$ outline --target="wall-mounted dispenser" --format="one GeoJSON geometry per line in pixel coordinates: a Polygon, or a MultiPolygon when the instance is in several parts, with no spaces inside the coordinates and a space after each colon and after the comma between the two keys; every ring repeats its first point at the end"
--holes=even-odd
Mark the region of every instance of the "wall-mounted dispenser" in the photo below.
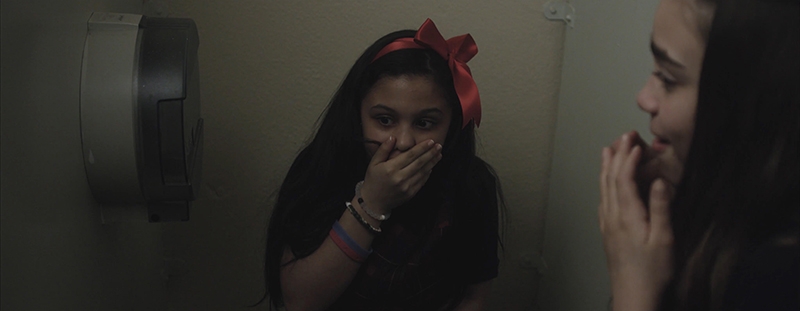
{"type": "Polygon", "coordinates": [[[126,221],[144,218],[151,222],[188,220],[190,204],[197,196],[200,185],[203,136],[203,120],[200,116],[199,79],[197,52],[199,41],[196,25],[191,19],[171,18],[152,18],[139,15],[110,13],[93,13],[88,22],[88,29],[82,62],[80,108],[84,164],[92,194],[103,207],[103,221],[126,221]]]}

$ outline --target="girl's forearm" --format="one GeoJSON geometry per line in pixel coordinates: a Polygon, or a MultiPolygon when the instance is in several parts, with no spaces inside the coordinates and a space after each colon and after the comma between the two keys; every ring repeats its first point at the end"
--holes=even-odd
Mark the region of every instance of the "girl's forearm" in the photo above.
{"type": "MultiPolygon", "coordinates": [[[[345,291],[362,264],[350,258],[329,236],[323,242],[315,252],[305,258],[299,259],[281,268],[280,278],[284,303],[288,311],[323,310],[332,304],[345,291]]],[[[375,236],[360,224],[346,209],[338,221],[341,226],[350,237],[364,249],[369,249],[375,236]]],[[[376,227],[380,227],[380,222],[369,218],[354,198],[351,202],[362,217],[376,227]]],[[[284,252],[283,263],[288,262],[293,258],[291,253],[287,248],[284,252]]]]}

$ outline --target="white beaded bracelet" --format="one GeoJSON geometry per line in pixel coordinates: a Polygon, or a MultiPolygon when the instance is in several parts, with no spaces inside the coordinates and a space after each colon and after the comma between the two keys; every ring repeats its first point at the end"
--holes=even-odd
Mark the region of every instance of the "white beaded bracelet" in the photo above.
{"type": "Polygon", "coordinates": [[[388,220],[392,213],[388,213],[384,215],[379,214],[375,213],[368,209],[364,201],[361,196],[361,188],[364,182],[363,180],[356,184],[355,191],[358,203],[365,212],[373,219],[381,221],[388,220]]]}
{"type": "Polygon", "coordinates": [[[349,201],[346,201],[345,204],[350,213],[362,224],[363,227],[369,231],[374,234],[379,234],[382,232],[381,228],[377,228],[373,226],[368,222],[360,216],[360,215],[349,201]]]}

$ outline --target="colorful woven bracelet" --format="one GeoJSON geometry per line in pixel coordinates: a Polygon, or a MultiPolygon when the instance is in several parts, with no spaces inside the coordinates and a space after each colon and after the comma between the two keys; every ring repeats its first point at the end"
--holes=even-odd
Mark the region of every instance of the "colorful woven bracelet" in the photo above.
{"type": "Polygon", "coordinates": [[[371,254],[372,250],[366,250],[363,248],[354,240],[347,233],[337,220],[334,223],[329,233],[329,235],[334,243],[350,258],[359,263],[363,263],[370,254],[371,254]]]}

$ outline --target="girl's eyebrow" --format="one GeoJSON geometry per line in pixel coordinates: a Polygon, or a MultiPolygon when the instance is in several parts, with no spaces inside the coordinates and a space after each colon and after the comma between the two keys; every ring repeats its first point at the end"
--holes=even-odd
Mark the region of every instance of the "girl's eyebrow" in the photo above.
{"type": "MultiPolygon", "coordinates": [[[[444,113],[441,109],[437,108],[430,108],[422,110],[417,115],[436,114],[443,115],[444,113]]],[[[388,112],[394,113],[397,112],[393,109],[389,107],[382,104],[378,104],[369,108],[371,109],[369,110],[384,110],[388,112]]]]}
{"type": "Polygon", "coordinates": [[[425,109],[419,112],[419,115],[434,114],[444,115],[444,112],[442,111],[438,108],[427,108],[429,109],[425,109]]]}
{"type": "Polygon", "coordinates": [[[371,109],[369,110],[377,109],[381,110],[385,110],[389,112],[395,112],[395,110],[389,107],[382,104],[378,104],[369,108],[371,109]]]}
{"type": "Polygon", "coordinates": [[[650,47],[653,55],[657,61],[665,63],[680,68],[685,68],[685,66],[676,60],[669,56],[666,50],[662,48],[655,44],[655,42],[651,39],[650,47]]]}

